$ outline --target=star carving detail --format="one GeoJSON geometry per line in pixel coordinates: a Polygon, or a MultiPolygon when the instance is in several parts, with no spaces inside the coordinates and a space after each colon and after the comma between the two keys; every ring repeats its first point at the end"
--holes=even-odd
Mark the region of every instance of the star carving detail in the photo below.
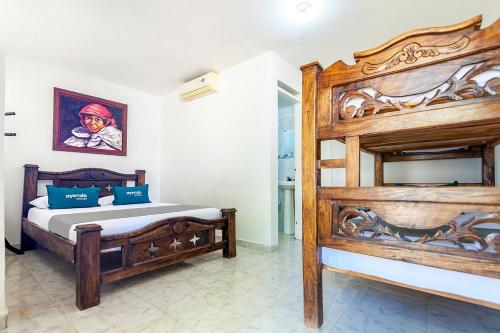
{"type": "Polygon", "coordinates": [[[190,239],[190,243],[191,241],[195,247],[197,242],[200,238],[195,234],[194,235],[192,239],[190,239]]]}
{"type": "Polygon", "coordinates": [[[155,246],[153,242],[150,242],[150,246],[147,250],[151,256],[153,256],[161,249],[157,246],[155,246]]]}
{"type": "Polygon", "coordinates": [[[177,246],[181,245],[183,243],[179,241],[175,238],[174,240],[169,246],[174,248],[174,252],[178,251],[177,250],[177,246]]]}

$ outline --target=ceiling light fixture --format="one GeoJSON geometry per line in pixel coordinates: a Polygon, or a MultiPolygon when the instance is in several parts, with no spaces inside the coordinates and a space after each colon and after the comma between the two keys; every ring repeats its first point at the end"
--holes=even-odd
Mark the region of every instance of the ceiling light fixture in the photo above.
{"type": "Polygon", "coordinates": [[[312,6],[310,2],[304,1],[303,2],[299,2],[296,7],[297,11],[302,14],[306,14],[311,8],[312,6]]]}

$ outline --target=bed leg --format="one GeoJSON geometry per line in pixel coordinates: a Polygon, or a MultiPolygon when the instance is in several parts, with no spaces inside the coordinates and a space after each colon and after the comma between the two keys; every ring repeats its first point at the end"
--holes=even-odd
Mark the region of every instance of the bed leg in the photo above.
{"type": "Polygon", "coordinates": [[[223,240],[227,243],[223,250],[223,256],[226,258],[232,258],[236,256],[236,244],[235,217],[236,209],[222,209],[221,211],[223,217],[227,217],[227,224],[222,228],[223,240]]]}
{"type": "Polygon", "coordinates": [[[29,236],[25,232],[21,231],[21,250],[24,251],[34,250],[36,247],[36,242],[29,236]]]}
{"type": "Polygon", "coordinates": [[[304,291],[304,320],[307,327],[321,328],[323,321],[323,302],[322,279],[322,269],[321,264],[318,260],[321,256],[321,248],[317,249],[318,253],[313,263],[311,258],[304,260],[303,293],[304,291]],[[309,263],[305,262],[309,260],[309,263]]]}
{"type": "Polygon", "coordinates": [[[76,305],[78,309],[83,310],[100,304],[100,286],[101,282],[100,261],[101,257],[100,248],[101,237],[100,236],[101,226],[96,224],[85,224],[76,226],[77,239],[75,255],[76,275],[76,305]]]}

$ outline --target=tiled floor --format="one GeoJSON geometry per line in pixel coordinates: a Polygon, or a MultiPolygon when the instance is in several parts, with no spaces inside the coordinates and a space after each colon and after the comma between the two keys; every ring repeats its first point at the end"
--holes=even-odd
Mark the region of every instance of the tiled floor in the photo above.
{"type": "MultiPolygon", "coordinates": [[[[9,332],[173,332],[177,333],[190,332],[315,332],[304,327],[302,321],[301,242],[282,237],[279,250],[271,253],[239,247],[237,259],[223,259],[220,252],[104,287],[100,305],[82,312],[78,311],[74,305],[74,276],[71,266],[45,251],[32,251],[23,256],[7,255],[7,270],[6,274],[9,332]]],[[[321,332],[400,332],[404,333],[415,332],[470,332],[500,332],[500,312],[468,304],[324,271],[325,321],[321,332]]]]}

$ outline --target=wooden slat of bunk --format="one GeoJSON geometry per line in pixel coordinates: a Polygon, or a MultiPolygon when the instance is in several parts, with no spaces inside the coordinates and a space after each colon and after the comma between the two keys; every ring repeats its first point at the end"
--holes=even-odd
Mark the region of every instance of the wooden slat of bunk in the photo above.
{"type": "MultiPolygon", "coordinates": [[[[430,137],[428,132],[426,139],[429,140],[439,141],[439,135],[446,134],[445,129],[452,129],[451,133],[457,133],[457,127],[461,127],[465,126],[461,132],[465,131],[479,124],[488,125],[498,124],[500,117],[500,98],[494,96],[479,99],[454,102],[452,107],[451,103],[441,104],[429,107],[423,110],[402,111],[372,116],[347,122],[322,126],[319,129],[319,140],[326,140],[343,138],[349,136],[358,136],[369,135],[376,138],[382,138],[383,136],[393,132],[397,132],[398,136],[402,136],[405,132],[412,133],[410,131],[439,129],[435,137],[430,137]]],[[[492,133],[483,133],[482,136],[487,137],[492,133]]],[[[368,144],[362,142],[368,149],[372,149],[368,144]]],[[[397,140],[401,143],[401,137],[397,140]]]]}
{"type": "Polygon", "coordinates": [[[387,133],[383,135],[372,135],[368,134],[364,136],[362,141],[366,144],[374,147],[387,145],[400,144],[406,144],[418,142],[424,142],[433,141],[436,137],[441,141],[462,140],[466,139],[465,134],[476,140],[487,140],[493,137],[500,137],[500,129],[498,126],[498,118],[496,121],[485,123],[477,123],[471,126],[466,125],[462,126],[429,128],[411,131],[391,133],[387,133]]]}
{"type": "Polygon", "coordinates": [[[433,152],[415,152],[393,153],[386,153],[382,154],[383,162],[415,161],[434,160],[452,159],[469,158],[482,158],[482,149],[479,145],[465,149],[458,149],[445,151],[433,152]]]}
{"type": "Polygon", "coordinates": [[[382,135],[366,135],[361,138],[361,144],[366,145],[369,149],[380,152],[390,152],[430,148],[445,148],[454,147],[483,145],[492,141],[496,138],[500,137],[500,126],[498,121],[486,124],[476,124],[473,126],[465,126],[449,128],[422,129],[409,132],[395,132],[382,135]]]}
{"type": "Polygon", "coordinates": [[[345,168],[346,166],[346,160],[344,159],[329,159],[325,160],[322,160],[318,161],[318,167],[322,169],[335,168],[345,168]]]}
{"type": "MultiPolygon", "coordinates": [[[[459,146],[476,145],[482,145],[486,144],[493,139],[497,137],[496,135],[494,136],[468,137],[464,133],[464,138],[449,140],[442,140],[437,138],[433,140],[427,140],[408,142],[404,142],[404,137],[402,136],[401,143],[387,144],[373,146],[368,143],[365,143],[369,148],[372,151],[380,153],[385,153],[397,151],[420,150],[427,149],[446,148],[459,146]]],[[[447,129],[442,132],[448,131],[450,129],[447,129]]],[[[500,127],[500,123],[496,126],[500,127]]]]}
{"type": "Polygon", "coordinates": [[[345,139],[346,151],[346,187],[359,187],[360,183],[360,144],[359,137],[348,137],[345,139]]]}
{"type": "Polygon", "coordinates": [[[481,205],[500,205],[500,188],[492,187],[454,187],[432,188],[416,188],[394,187],[366,187],[356,188],[334,187],[318,187],[319,198],[322,200],[346,200],[361,201],[365,200],[378,201],[413,201],[458,204],[481,205]]]}
{"type": "Polygon", "coordinates": [[[482,186],[495,186],[495,150],[494,146],[490,145],[484,145],[482,151],[482,186]]]}
{"type": "Polygon", "coordinates": [[[384,184],[384,171],[383,158],[382,154],[377,153],[374,157],[374,165],[375,163],[374,170],[374,174],[375,172],[374,179],[374,185],[377,186],[383,186],[384,184]]]}
{"type": "Polygon", "coordinates": [[[446,269],[473,274],[487,276],[495,278],[500,278],[500,261],[492,255],[491,259],[487,258],[478,258],[476,252],[468,253],[464,251],[458,256],[456,250],[437,246],[420,244],[405,243],[395,247],[393,242],[384,240],[374,241],[365,240],[361,241],[344,239],[336,237],[320,237],[320,245],[325,247],[389,259],[403,261],[416,264],[446,269]]]}

